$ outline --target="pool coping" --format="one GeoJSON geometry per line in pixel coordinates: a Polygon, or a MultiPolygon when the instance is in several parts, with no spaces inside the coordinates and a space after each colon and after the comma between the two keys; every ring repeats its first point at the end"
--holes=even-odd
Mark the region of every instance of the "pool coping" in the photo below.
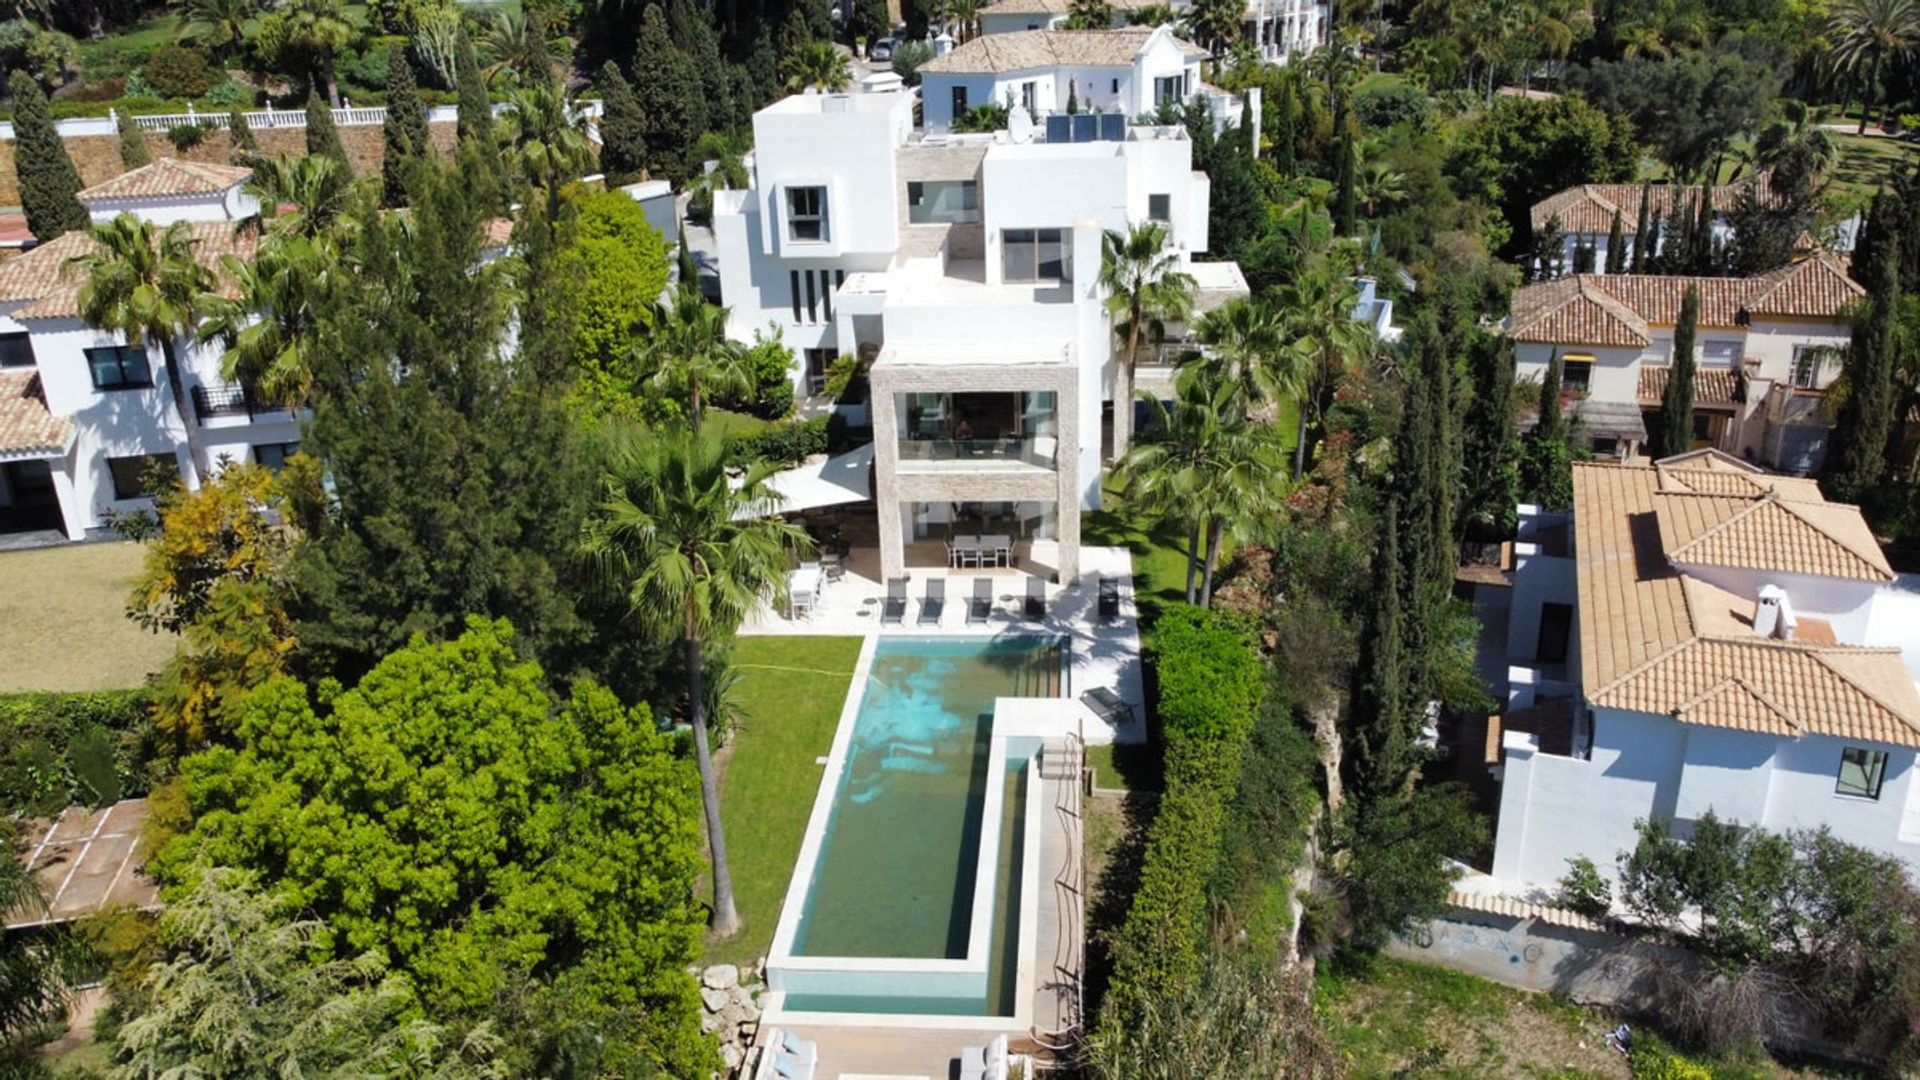
{"type": "MultiPolygon", "coordinates": [[[[993,1030],[1031,1027],[1036,973],[1044,783],[1039,770],[1046,738],[1018,730],[1018,717],[1046,701],[1062,709],[1073,707],[1074,698],[997,698],[989,738],[989,762],[967,952],[965,959],[892,957],[876,958],[795,955],[793,947],[849,755],[853,731],[881,638],[949,641],[968,636],[991,640],[1002,635],[930,635],[906,633],[866,634],[822,775],[766,963],[770,989],[762,1022],[802,1025],[993,1030]],[[995,892],[1001,829],[986,826],[1002,821],[1006,808],[1007,760],[1016,743],[1029,751],[1018,916],[1014,1012],[1011,1017],[931,1013],[876,1013],[789,1011],[783,1008],[788,989],[776,985],[786,973],[897,973],[986,979],[991,971],[995,892]],[[1024,708],[1007,708],[1017,701],[1024,708]]],[[[1065,646],[1063,688],[1069,694],[1078,657],[1073,636],[1041,631],[1030,636],[1061,638],[1065,646]]]]}

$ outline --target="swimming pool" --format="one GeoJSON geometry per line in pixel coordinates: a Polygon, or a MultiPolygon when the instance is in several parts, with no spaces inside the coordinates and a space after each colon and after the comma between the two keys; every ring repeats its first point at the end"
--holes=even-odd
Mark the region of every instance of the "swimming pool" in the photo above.
{"type": "Polygon", "coordinates": [[[1039,787],[1032,774],[1042,742],[995,731],[995,704],[1001,698],[1060,698],[1066,695],[1070,660],[1065,638],[1051,635],[1008,635],[991,638],[880,637],[873,646],[850,729],[838,737],[815,813],[817,833],[804,848],[769,964],[770,982],[786,993],[785,1010],[810,1013],[892,1013],[1009,1016],[1015,1006],[1023,890],[1039,816],[1029,809],[1039,787]]]}

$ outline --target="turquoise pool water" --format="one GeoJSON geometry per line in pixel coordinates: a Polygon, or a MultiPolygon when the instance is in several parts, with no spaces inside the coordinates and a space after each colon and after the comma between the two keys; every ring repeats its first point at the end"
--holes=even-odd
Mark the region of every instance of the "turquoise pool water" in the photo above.
{"type": "MultiPolygon", "coordinates": [[[[848,754],[791,950],[796,956],[940,959],[965,959],[972,916],[986,790],[993,702],[1001,696],[1060,696],[1065,678],[1066,640],[1057,636],[1027,635],[995,638],[880,638],[858,710],[848,754]]],[[[1007,811],[993,826],[1005,830],[1019,824],[1027,762],[1010,760],[1007,811]]],[[[1000,845],[1000,893],[1017,893],[1018,842],[1000,845]]],[[[1018,903],[1005,903],[1005,914],[1017,917],[1018,903]]],[[[996,940],[995,957],[1008,950],[1005,940],[996,940]]],[[[1010,920],[995,919],[997,930],[1010,920]]]]}

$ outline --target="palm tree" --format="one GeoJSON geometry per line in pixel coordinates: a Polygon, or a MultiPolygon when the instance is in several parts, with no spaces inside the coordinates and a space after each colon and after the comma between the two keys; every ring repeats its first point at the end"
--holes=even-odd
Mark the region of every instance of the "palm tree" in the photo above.
{"type": "Polygon", "coordinates": [[[727,309],[707,302],[693,283],[681,283],[670,302],[661,302],[657,307],[653,327],[641,349],[642,370],[647,371],[646,382],[670,394],[685,394],[692,429],[699,430],[710,394],[750,394],[754,384],[743,345],[726,337],[727,309]]]}
{"type": "Polygon", "coordinates": [[[1355,192],[1366,216],[1372,217],[1379,206],[1398,203],[1406,197],[1404,174],[1377,160],[1364,160],[1355,175],[1355,192]]]}
{"type": "Polygon", "coordinates": [[[573,104],[556,85],[539,84],[509,93],[508,128],[513,159],[527,182],[547,193],[549,221],[559,215],[561,186],[585,173],[593,161],[593,153],[585,129],[585,116],[576,117],[573,104]]]}
{"type": "Polygon", "coordinates": [[[316,300],[333,281],[330,257],[313,241],[291,235],[262,246],[252,262],[230,255],[221,257],[224,273],[233,285],[233,295],[211,294],[201,301],[206,314],[197,330],[200,342],[218,341],[223,348],[222,377],[256,390],[267,399],[289,405],[306,400],[314,378],[310,361],[311,338],[316,320],[316,300]]]}
{"type": "Polygon", "coordinates": [[[848,56],[828,41],[814,41],[797,50],[783,61],[781,66],[787,92],[802,93],[812,88],[827,92],[840,92],[847,89],[852,79],[848,56]]]}
{"type": "MultiPolygon", "coordinates": [[[[1842,0],[1832,9],[1828,22],[1828,35],[1834,41],[1830,57],[1835,70],[1846,73],[1851,84],[1865,68],[1862,97],[1862,114],[1857,133],[1864,134],[1871,112],[1871,96],[1880,79],[1883,67],[1889,59],[1898,60],[1908,56],[1920,34],[1920,8],[1916,8],[1915,0],[1842,0]]],[[[1882,104],[1882,124],[1891,103],[1890,99],[1882,104]]]]}
{"type": "Polygon", "coordinates": [[[740,483],[730,477],[722,440],[694,432],[640,436],[626,431],[615,437],[603,483],[606,495],[588,523],[584,546],[608,584],[622,595],[630,611],[651,633],[678,635],[684,643],[688,706],[703,797],[712,866],[714,905],[710,928],[718,937],[732,936],[742,925],[734,903],[721,811],[720,794],[710,752],[702,651],[705,641],[732,633],[755,605],[782,588],[790,558],[811,545],[800,527],[767,516],[779,499],[765,484],[771,468],[754,464],[740,483]]]}
{"type": "Polygon", "coordinates": [[[293,159],[277,158],[260,160],[244,190],[259,201],[260,213],[241,220],[240,229],[265,232],[274,237],[293,236],[316,242],[332,238],[338,225],[348,222],[356,201],[354,178],[335,158],[325,155],[308,155],[293,159]]]}
{"type": "MultiPolygon", "coordinates": [[[[67,977],[71,959],[60,929],[56,927],[51,934],[41,935],[19,932],[0,935],[0,1047],[11,1045],[13,1041],[46,1024],[65,1017],[67,977]]],[[[9,843],[5,858],[0,860],[0,912],[25,917],[46,913],[46,901],[35,878],[16,857],[9,843]]]]}
{"type": "Polygon", "coordinates": [[[1273,306],[1250,298],[1237,298],[1203,315],[1195,328],[1198,339],[1207,347],[1188,356],[1180,365],[1180,380],[1183,385],[1197,379],[1223,383],[1235,389],[1239,408],[1253,416],[1263,407],[1298,392],[1280,361],[1293,353],[1286,348],[1286,327],[1273,306]]]}
{"type": "Polygon", "coordinates": [[[1172,7],[1164,3],[1150,3],[1132,9],[1126,13],[1129,25],[1135,26],[1152,27],[1167,25],[1175,27],[1178,34],[1183,24],[1181,14],[1172,7]]]}
{"type": "Polygon", "coordinates": [[[214,56],[223,56],[245,44],[249,23],[259,11],[259,0],[189,0],[185,7],[186,28],[195,42],[208,48],[214,56]]]}
{"type": "Polygon", "coordinates": [[[1360,370],[1374,355],[1376,343],[1370,326],[1350,317],[1358,291],[1353,282],[1323,266],[1300,274],[1277,291],[1277,302],[1288,323],[1293,348],[1299,355],[1294,359],[1304,371],[1293,475],[1304,475],[1309,421],[1317,428],[1324,426],[1324,411],[1334,386],[1345,376],[1360,370]]]}
{"type": "Polygon", "coordinates": [[[1830,133],[1813,121],[1811,111],[1803,101],[1784,99],[1781,107],[1782,115],[1762,130],[1755,140],[1752,155],[1755,166],[1768,172],[1767,187],[1773,195],[1793,205],[1800,205],[1819,192],[1838,159],[1838,149],[1830,133]]]}
{"type": "Polygon", "coordinates": [[[1139,346],[1144,336],[1156,342],[1163,336],[1165,322],[1186,318],[1191,309],[1194,278],[1180,269],[1179,255],[1170,247],[1168,230],[1163,223],[1149,221],[1134,225],[1124,234],[1111,230],[1104,234],[1099,284],[1108,294],[1106,302],[1115,333],[1126,341],[1124,361],[1118,370],[1113,396],[1114,406],[1112,456],[1117,459],[1126,453],[1131,438],[1133,390],[1139,346]]]}
{"type": "Polygon", "coordinates": [[[341,105],[335,69],[336,54],[357,39],[358,29],[346,12],[343,0],[285,0],[262,22],[255,40],[260,51],[269,55],[292,53],[305,60],[313,77],[324,83],[330,105],[336,109],[341,105]]]}
{"type": "Polygon", "coordinates": [[[980,0],[946,0],[945,7],[947,15],[956,28],[955,34],[956,44],[962,44],[976,36],[978,32],[981,5],[980,0]]]}
{"type": "Polygon", "coordinates": [[[214,274],[196,258],[197,239],[188,224],[179,221],[162,228],[124,212],[112,220],[90,227],[90,249],[67,260],[61,273],[84,277],[76,299],[81,320],[100,330],[123,335],[129,344],[143,347],[157,341],[161,348],[173,399],[184,422],[188,417],[179,367],[178,341],[196,328],[203,296],[214,288],[214,274]]]}

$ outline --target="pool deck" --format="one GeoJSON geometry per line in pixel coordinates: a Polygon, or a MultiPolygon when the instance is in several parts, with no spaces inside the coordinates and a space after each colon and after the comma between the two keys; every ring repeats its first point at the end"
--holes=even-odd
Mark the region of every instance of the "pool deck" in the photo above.
{"type": "MultiPolygon", "coordinates": [[[[1137,610],[1135,606],[1131,554],[1125,548],[1085,547],[1081,553],[1081,575],[1071,582],[1047,584],[1047,617],[1041,622],[1025,621],[1020,612],[1030,574],[1026,568],[952,569],[936,566],[910,566],[908,608],[903,623],[882,628],[879,617],[886,588],[880,579],[878,549],[854,549],[842,580],[825,585],[812,616],[794,619],[766,604],[752,614],[738,632],[745,635],[842,635],[969,636],[1047,632],[1071,637],[1073,660],[1071,686],[1080,725],[1088,744],[1145,742],[1145,702],[1137,610]],[[1105,720],[1080,699],[1094,688],[1111,689],[1131,708],[1131,716],[1105,720]],[[987,623],[968,623],[968,605],[975,579],[989,577],[993,583],[994,609],[987,623]],[[1121,581],[1119,617],[1104,625],[1097,620],[1098,579],[1104,576],[1121,581]],[[943,616],[935,623],[920,624],[921,602],[929,577],[947,581],[943,616]]],[[[1043,575],[1052,574],[1043,542],[1035,542],[1025,564],[1043,575]]]]}

